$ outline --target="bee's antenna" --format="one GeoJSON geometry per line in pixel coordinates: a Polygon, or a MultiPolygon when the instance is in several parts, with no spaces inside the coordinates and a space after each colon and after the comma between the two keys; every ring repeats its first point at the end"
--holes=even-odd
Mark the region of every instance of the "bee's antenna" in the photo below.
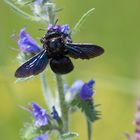
{"type": "Polygon", "coordinates": [[[54,27],[57,23],[58,21],[58,17],[55,22],[54,27]]]}
{"type": "Polygon", "coordinates": [[[37,29],[40,31],[47,31],[45,29],[41,28],[37,29]]]}

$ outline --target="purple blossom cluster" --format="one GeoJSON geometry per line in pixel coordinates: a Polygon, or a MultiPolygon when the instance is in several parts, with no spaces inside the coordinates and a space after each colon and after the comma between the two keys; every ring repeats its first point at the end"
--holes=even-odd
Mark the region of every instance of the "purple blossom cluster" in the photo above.
{"type": "MultiPolygon", "coordinates": [[[[50,117],[53,119],[59,122],[60,118],[56,109],[54,105],[52,108],[52,111],[51,116],[48,115],[50,114],[47,114],[46,110],[40,107],[37,103],[33,102],[31,105],[31,109],[30,111],[32,114],[34,118],[34,125],[37,127],[41,127],[49,125],[50,119],[50,117]]],[[[70,88],[69,91],[72,97],[74,94],[78,95],[80,100],[84,101],[92,99],[93,94],[94,96],[95,91],[93,87],[94,87],[95,82],[94,80],[90,80],[87,82],[86,83],[81,80],[78,80],[74,82],[70,88]]],[[[32,38],[26,31],[26,29],[25,27],[20,30],[19,38],[18,42],[17,42],[20,48],[21,52],[26,53],[31,53],[36,54],[42,50],[38,44],[37,46],[37,44],[32,38]]],[[[52,30],[57,30],[55,31],[60,32],[66,34],[67,34],[68,30],[69,30],[69,26],[67,25],[61,25],[63,26],[57,25],[53,26],[55,25],[50,24],[48,27],[48,32],[52,30]]],[[[48,138],[48,134],[47,132],[45,133],[40,135],[32,139],[35,140],[47,140],[48,138]]]]}
{"type": "Polygon", "coordinates": [[[49,118],[47,114],[45,109],[42,109],[39,105],[34,102],[32,104],[32,111],[31,112],[35,119],[34,125],[39,127],[40,126],[46,126],[48,123],[49,122],[49,118]]]}
{"type": "Polygon", "coordinates": [[[135,116],[134,123],[136,127],[134,135],[136,135],[134,137],[127,133],[126,135],[128,139],[129,140],[140,140],[140,98],[139,98],[136,103],[136,110],[137,110],[135,114],[135,116]]]}
{"type": "Polygon", "coordinates": [[[136,103],[137,111],[135,114],[135,120],[134,121],[136,126],[135,135],[136,140],[140,140],[140,98],[139,98],[136,103]]]}
{"type": "Polygon", "coordinates": [[[69,29],[69,25],[67,24],[61,26],[59,25],[55,25],[55,26],[51,24],[49,24],[48,29],[48,31],[55,30],[58,32],[63,33],[67,33],[67,32],[69,29]]]}
{"type": "MultiPolygon", "coordinates": [[[[17,42],[21,52],[26,53],[31,53],[35,54],[41,51],[41,48],[40,47],[26,31],[26,27],[23,27],[20,31],[19,35],[19,39],[18,42],[17,42]]],[[[58,30],[56,31],[66,34],[69,29],[69,25],[65,24],[67,25],[61,25],[63,26],[57,25],[55,25],[55,26],[51,24],[49,24],[48,29],[48,31],[51,31],[53,29],[58,30]]]]}
{"type": "Polygon", "coordinates": [[[93,88],[95,81],[94,80],[90,80],[86,83],[85,84],[82,80],[78,80],[74,82],[70,89],[71,94],[78,93],[79,96],[81,100],[86,100],[91,99],[93,95],[95,92],[94,88],[93,88]]]}
{"type": "Polygon", "coordinates": [[[19,34],[19,38],[18,42],[17,42],[20,48],[20,51],[24,53],[32,53],[36,54],[36,53],[40,52],[41,49],[37,44],[32,38],[26,31],[26,27],[25,27],[21,29],[19,34]]]}
{"type": "MultiPolygon", "coordinates": [[[[34,125],[38,127],[45,126],[49,125],[49,116],[46,112],[46,110],[40,107],[37,103],[33,102],[31,105],[31,109],[30,111],[32,114],[35,120],[34,121],[34,125]]],[[[32,139],[35,140],[47,140],[48,138],[48,134],[47,132],[45,133],[40,135],[32,139]]],[[[55,106],[53,106],[52,109],[52,114],[51,112],[53,119],[58,120],[60,118],[56,109],[55,110],[55,106]]]]}

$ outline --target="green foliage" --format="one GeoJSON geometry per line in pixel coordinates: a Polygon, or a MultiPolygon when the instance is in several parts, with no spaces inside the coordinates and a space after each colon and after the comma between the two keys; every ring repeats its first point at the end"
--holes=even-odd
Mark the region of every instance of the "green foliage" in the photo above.
{"type": "Polygon", "coordinates": [[[82,25],[86,20],[89,15],[91,15],[91,14],[94,10],[96,8],[91,8],[93,9],[88,10],[79,20],[73,28],[72,33],[75,33],[80,30],[80,29],[82,25]]]}
{"type": "Polygon", "coordinates": [[[80,108],[81,108],[82,112],[84,112],[88,120],[88,121],[93,122],[99,119],[100,117],[99,118],[100,112],[101,111],[98,111],[94,108],[96,108],[96,104],[95,106],[92,99],[90,100],[82,101],[80,108]]]}
{"type": "Polygon", "coordinates": [[[32,20],[38,21],[39,19],[38,18],[31,15],[27,13],[19,8],[14,4],[10,1],[8,0],[4,0],[12,9],[18,13],[26,18],[28,18],[32,20]]]}
{"type": "Polygon", "coordinates": [[[77,95],[75,99],[73,100],[71,104],[73,107],[76,106],[81,109],[81,110],[85,115],[87,117],[88,121],[93,122],[99,119],[100,117],[99,118],[100,114],[100,111],[97,111],[96,108],[98,105],[94,105],[94,103],[92,99],[86,100],[81,100],[79,96],[77,95]]]}
{"type": "Polygon", "coordinates": [[[67,132],[65,133],[61,136],[63,140],[67,140],[75,138],[79,136],[79,134],[75,132],[67,132]]]}
{"type": "Polygon", "coordinates": [[[21,129],[20,133],[22,138],[26,140],[30,140],[35,137],[45,133],[46,131],[51,130],[52,130],[52,126],[50,125],[40,127],[36,127],[33,123],[25,123],[24,127],[21,129]]]}
{"type": "Polygon", "coordinates": [[[35,137],[39,135],[40,133],[37,127],[36,127],[31,123],[27,123],[23,126],[25,127],[21,129],[20,134],[21,132],[21,137],[26,140],[30,140],[35,137]]]}

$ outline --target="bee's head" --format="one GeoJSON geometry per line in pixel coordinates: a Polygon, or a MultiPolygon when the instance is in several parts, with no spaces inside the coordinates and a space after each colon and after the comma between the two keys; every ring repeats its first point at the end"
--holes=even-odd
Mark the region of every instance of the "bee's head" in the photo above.
{"type": "Polygon", "coordinates": [[[69,26],[67,25],[61,25],[63,26],[58,25],[54,25],[50,24],[48,27],[48,33],[55,33],[64,34],[68,34],[69,26]]]}
{"type": "Polygon", "coordinates": [[[63,36],[64,37],[68,36],[68,34],[69,26],[67,25],[61,25],[63,26],[58,25],[54,25],[50,24],[48,27],[48,31],[47,32],[43,38],[42,37],[40,41],[42,41],[40,42],[44,44],[47,40],[58,37],[63,36]]]}

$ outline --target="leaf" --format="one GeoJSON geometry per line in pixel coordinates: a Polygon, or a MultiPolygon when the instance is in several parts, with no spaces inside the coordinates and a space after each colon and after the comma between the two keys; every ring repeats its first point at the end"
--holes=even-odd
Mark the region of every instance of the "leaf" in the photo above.
{"type": "Polygon", "coordinates": [[[99,119],[100,119],[100,111],[97,111],[96,108],[97,107],[100,105],[94,105],[94,103],[92,99],[86,100],[81,100],[79,96],[77,95],[71,103],[70,105],[73,109],[75,106],[78,107],[80,109],[81,109],[82,112],[85,113],[86,116],[88,121],[91,122],[93,122],[99,119]]]}
{"type": "Polygon", "coordinates": [[[68,132],[64,133],[61,137],[62,137],[62,139],[66,140],[75,138],[79,136],[79,134],[75,132],[68,132]]]}
{"type": "Polygon", "coordinates": [[[31,77],[23,78],[16,78],[18,79],[14,82],[17,83],[27,81],[33,78],[35,76],[29,76],[31,77]]]}
{"type": "Polygon", "coordinates": [[[81,108],[82,112],[84,112],[86,116],[88,121],[93,122],[99,119],[100,117],[100,111],[98,111],[94,108],[96,108],[96,104],[95,106],[92,99],[89,100],[83,101],[81,103],[81,108]]]}
{"type": "Polygon", "coordinates": [[[20,130],[20,134],[22,138],[22,139],[27,140],[31,140],[35,137],[40,135],[43,134],[49,130],[52,130],[50,125],[40,127],[36,127],[33,123],[25,123],[23,128],[20,130]]]}
{"type": "Polygon", "coordinates": [[[72,34],[78,32],[76,31],[80,31],[79,30],[82,25],[86,20],[89,15],[95,10],[95,8],[91,8],[93,9],[88,10],[80,19],[73,28],[72,30],[72,34]]]}
{"type": "Polygon", "coordinates": [[[29,140],[39,135],[37,128],[32,124],[31,123],[27,123],[23,126],[25,127],[21,129],[20,133],[22,138],[25,139],[29,140]]]}
{"type": "Polygon", "coordinates": [[[39,21],[39,18],[29,14],[19,8],[14,4],[10,1],[8,0],[4,0],[10,7],[18,13],[26,18],[28,18],[35,21],[39,21]]]}

